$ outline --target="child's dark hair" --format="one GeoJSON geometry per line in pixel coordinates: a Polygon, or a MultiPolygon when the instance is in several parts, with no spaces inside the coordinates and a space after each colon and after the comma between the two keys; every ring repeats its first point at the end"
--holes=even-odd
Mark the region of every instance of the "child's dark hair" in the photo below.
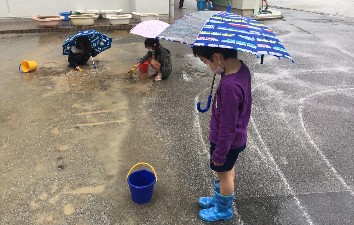
{"type": "Polygon", "coordinates": [[[92,47],[89,39],[87,36],[81,36],[77,38],[76,43],[76,47],[82,48],[81,47],[86,51],[91,51],[92,47]]]}
{"type": "Polygon", "coordinates": [[[145,47],[145,48],[152,47],[153,49],[157,49],[159,46],[160,48],[159,39],[151,38],[146,38],[145,43],[144,41],[145,47]]]}
{"type": "Polygon", "coordinates": [[[213,54],[218,53],[223,55],[224,59],[232,58],[236,58],[237,60],[237,50],[231,49],[222,48],[218,47],[214,47],[198,46],[193,46],[193,54],[196,56],[201,56],[206,58],[207,59],[211,60],[213,55],[213,54]]]}

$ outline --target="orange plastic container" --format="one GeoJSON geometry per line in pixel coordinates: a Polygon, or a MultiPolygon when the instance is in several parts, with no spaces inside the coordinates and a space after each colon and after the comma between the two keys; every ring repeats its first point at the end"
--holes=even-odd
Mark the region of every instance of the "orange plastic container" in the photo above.
{"type": "Polygon", "coordinates": [[[150,62],[146,61],[143,63],[139,64],[139,72],[142,73],[147,73],[149,69],[149,63],[150,62]]]}
{"type": "Polygon", "coordinates": [[[19,70],[22,72],[27,73],[33,71],[35,71],[37,68],[37,63],[35,61],[23,60],[20,65],[20,66],[19,70]]]}

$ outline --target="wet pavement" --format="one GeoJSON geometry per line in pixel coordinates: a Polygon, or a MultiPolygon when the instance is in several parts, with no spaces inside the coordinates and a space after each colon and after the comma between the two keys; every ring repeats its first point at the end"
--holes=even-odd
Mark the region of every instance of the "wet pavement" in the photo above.
{"type": "Polygon", "coordinates": [[[295,1],[289,0],[268,0],[268,3],[272,6],[298,10],[303,11],[313,12],[316,13],[332,15],[348,17],[354,17],[353,10],[354,6],[354,2],[352,1],[345,1],[341,0],[333,1],[311,0],[299,0],[295,1]]]}
{"type": "MultiPolygon", "coordinates": [[[[198,219],[197,198],[211,193],[211,183],[215,177],[208,167],[208,133],[209,113],[202,114],[195,111],[195,102],[198,98],[204,106],[207,99],[212,75],[201,61],[192,56],[190,47],[176,43],[161,42],[172,52],[174,70],[167,81],[155,82],[149,79],[131,79],[127,73],[134,62],[145,53],[143,39],[123,31],[113,31],[106,33],[114,38],[112,48],[96,57],[96,71],[88,64],[81,73],[67,68],[66,57],[61,55],[61,45],[67,35],[62,33],[42,34],[0,35],[0,44],[2,63],[0,70],[0,138],[1,205],[0,210],[0,224],[205,224],[198,219]],[[148,162],[155,167],[158,177],[152,202],[146,205],[137,205],[132,203],[126,177],[131,166],[140,161],[148,162]],[[24,59],[38,61],[38,71],[28,74],[22,74],[17,71],[18,65],[24,59]]],[[[284,19],[264,22],[278,35],[296,63],[265,56],[265,64],[261,65],[260,60],[243,53],[239,57],[247,64],[252,72],[254,105],[249,130],[249,146],[237,161],[234,210],[236,214],[232,222],[220,222],[215,224],[353,224],[353,188],[354,184],[353,151],[354,86],[353,63],[353,19],[282,9],[284,19]]],[[[193,1],[186,1],[186,6],[192,6],[193,1]]]]}

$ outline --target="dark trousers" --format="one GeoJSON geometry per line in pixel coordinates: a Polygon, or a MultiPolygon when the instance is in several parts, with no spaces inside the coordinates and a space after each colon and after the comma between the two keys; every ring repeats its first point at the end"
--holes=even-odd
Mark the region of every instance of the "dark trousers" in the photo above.
{"type": "Polygon", "coordinates": [[[179,8],[183,7],[184,0],[180,0],[179,3],[179,8]]]}
{"type": "Polygon", "coordinates": [[[75,54],[71,53],[70,55],[69,53],[68,61],[71,67],[75,68],[79,65],[85,65],[90,58],[92,56],[89,54],[82,54],[84,55],[79,54],[75,54]]]}

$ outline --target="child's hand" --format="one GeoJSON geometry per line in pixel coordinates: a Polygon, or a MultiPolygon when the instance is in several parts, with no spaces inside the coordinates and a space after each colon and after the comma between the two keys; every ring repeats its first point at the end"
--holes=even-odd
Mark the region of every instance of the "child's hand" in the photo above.
{"type": "Polygon", "coordinates": [[[80,71],[83,70],[78,66],[75,68],[80,71]]]}
{"type": "Polygon", "coordinates": [[[139,67],[139,63],[133,65],[134,68],[138,68],[139,67]]]}

